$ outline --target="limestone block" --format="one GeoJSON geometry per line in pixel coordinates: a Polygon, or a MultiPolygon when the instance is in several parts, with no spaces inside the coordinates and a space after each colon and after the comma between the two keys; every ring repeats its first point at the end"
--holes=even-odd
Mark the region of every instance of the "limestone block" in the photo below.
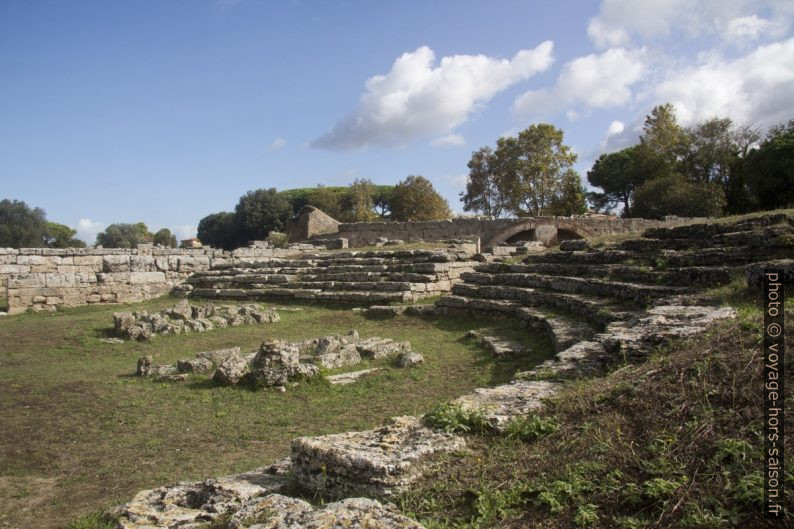
{"type": "Polygon", "coordinates": [[[139,284],[158,283],[165,283],[165,274],[162,272],[131,272],[129,275],[129,283],[133,285],[139,284]]]}
{"type": "Polygon", "coordinates": [[[128,272],[131,270],[130,263],[131,255],[104,255],[102,263],[103,267],[102,269],[104,273],[124,272],[128,272]]]}
{"type": "Polygon", "coordinates": [[[330,497],[341,497],[359,494],[374,497],[387,497],[407,489],[420,478],[432,463],[434,456],[464,448],[465,440],[461,437],[428,429],[415,417],[396,417],[383,427],[374,430],[342,433],[316,437],[301,437],[292,441],[292,468],[296,481],[309,492],[330,497]]]}

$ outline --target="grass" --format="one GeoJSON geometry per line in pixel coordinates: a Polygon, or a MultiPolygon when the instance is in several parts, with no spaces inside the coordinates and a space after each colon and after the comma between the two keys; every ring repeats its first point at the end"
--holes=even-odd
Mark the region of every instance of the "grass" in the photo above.
{"type": "MultiPolygon", "coordinates": [[[[792,510],[783,524],[773,525],[762,518],[762,374],[761,312],[754,293],[735,285],[711,291],[715,299],[739,304],[738,321],[722,321],[698,339],[680,342],[660,350],[644,364],[624,366],[607,376],[574,382],[554,398],[541,413],[510,426],[508,435],[468,435],[470,452],[452,455],[423,485],[397,499],[402,510],[432,529],[489,528],[653,528],[794,527],[792,510]]],[[[786,447],[786,506],[794,509],[794,456],[790,442],[786,447]]],[[[789,413],[786,428],[794,428],[794,421],[789,413]]],[[[789,325],[787,341],[794,339],[794,333],[789,325]]],[[[788,399],[793,397],[790,386],[787,390],[788,399]]]]}
{"type": "Polygon", "coordinates": [[[112,335],[112,312],[124,309],[157,310],[174,303],[166,298],[127,307],[84,307],[47,314],[10,315],[0,320],[0,465],[0,527],[63,527],[72,519],[72,528],[104,527],[96,511],[130,499],[137,491],[179,481],[226,475],[265,465],[289,453],[289,441],[295,437],[365,429],[377,426],[390,416],[425,413],[435,406],[478,387],[506,382],[516,372],[551,356],[551,345],[542,333],[534,337],[519,320],[496,320],[486,322],[496,334],[522,339],[534,352],[526,357],[495,360],[464,334],[484,322],[459,317],[435,318],[401,317],[389,320],[370,320],[348,308],[325,308],[278,303],[271,306],[299,308],[298,312],[281,311],[281,323],[227,328],[199,334],[158,337],[150,343],[107,344],[99,340],[112,335]],[[216,386],[206,378],[195,377],[185,384],[161,383],[133,376],[138,357],[151,353],[156,363],[170,363],[201,351],[240,345],[243,351],[253,351],[264,338],[297,339],[358,330],[362,337],[378,336],[411,341],[414,350],[425,355],[425,365],[408,371],[387,366],[384,372],[344,387],[307,382],[282,393],[216,386]]]}
{"type": "Polygon", "coordinates": [[[8,300],[7,296],[3,293],[4,294],[0,294],[0,312],[7,312],[8,310],[8,300]]]}

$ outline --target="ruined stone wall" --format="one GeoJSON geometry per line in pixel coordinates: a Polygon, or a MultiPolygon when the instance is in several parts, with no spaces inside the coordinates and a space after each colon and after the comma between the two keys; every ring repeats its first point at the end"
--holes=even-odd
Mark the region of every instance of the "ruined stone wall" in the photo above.
{"type": "Polygon", "coordinates": [[[0,296],[7,293],[9,313],[17,313],[30,309],[38,311],[100,303],[121,303],[143,301],[166,293],[194,272],[207,270],[213,265],[228,262],[244,262],[269,257],[283,257],[296,252],[291,250],[260,248],[245,248],[229,252],[212,249],[150,248],[137,249],[98,249],[86,248],[52,249],[38,248],[16,249],[0,248],[0,296]]]}
{"type": "Polygon", "coordinates": [[[694,219],[670,218],[663,220],[601,218],[597,217],[535,217],[537,218],[509,219],[462,218],[450,220],[414,222],[388,222],[344,223],[339,225],[339,230],[336,235],[348,239],[350,247],[372,244],[378,237],[385,237],[389,239],[436,241],[447,239],[471,239],[479,237],[483,246],[501,243],[500,235],[516,231],[534,229],[539,226],[553,226],[563,230],[579,230],[582,237],[631,232],[640,232],[653,227],[669,227],[693,220],[694,219]]]}

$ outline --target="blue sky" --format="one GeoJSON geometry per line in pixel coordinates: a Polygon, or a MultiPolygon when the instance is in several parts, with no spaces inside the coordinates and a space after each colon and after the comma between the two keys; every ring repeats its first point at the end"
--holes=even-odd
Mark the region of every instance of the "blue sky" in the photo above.
{"type": "Polygon", "coordinates": [[[50,219],[75,227],[90,244],[98,230],[113,222],[145,222],[152,228],[169,227],[181,238],[193,235],[199,219],[209,213],[232,209],[243,192],[262,187],[286,188],[346,184],[359,177],[390,185],[413,173],[427,176],[457,211],[471,152],[537,122],[550,122],[564,130],[567,143],[579,154],[578,168],[583,177],[597,155],[635,142],[644,116],[656,103],[673,102],[684,125],[719,114],[762,127],[794,118],[794,3],[788,1],[692,0],[605,0],[601,2],[464,2],[312,2],[304,0],[75,1],[3,0],[0,11],[0,198],[20,199],[45,209],[50,219]]]}

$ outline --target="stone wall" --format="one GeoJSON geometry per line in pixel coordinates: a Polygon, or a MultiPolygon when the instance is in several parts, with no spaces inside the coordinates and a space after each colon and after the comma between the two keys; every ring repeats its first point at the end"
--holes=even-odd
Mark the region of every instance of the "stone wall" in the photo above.
{"type": "Polygon", "coordinates": [[[138,249],[98,249],[86,248],[52,249],[36,248],[16,249],[0,248],[0,296],[7,294],[9,313],[18,313],[30,309],[37,311],[100,303],[118,303],[135,302],[159,296],[168,292],[194,272],[207,270],[213,265],[227,263],[248,262],[267,257],[283,257],[296,252],[291,250],[260,248],[243,248],[230,252],[212,249],[177,249],[150,247],[138,249]]]}
{"type": "Polygon", "coordinates": [[[583,238],[619,233],[640,232],[650,228],[674,226],[694,220],[675,217],[662,220],[603,218],[605,217],[535,217],[537,218],[508,219],[462,218],[440,221],[344,223],[339,225],[339,230],[336,235],[348,239],[350,247],[372,244],[380,237],[404,240],[420,239],[426,241],[436,241],[448,239],[475,239],[479,237],[484,248],[498,244],[519,233],[535,230],[540,240],[546,244],[557,242],[558,234],[583,238]]]}

